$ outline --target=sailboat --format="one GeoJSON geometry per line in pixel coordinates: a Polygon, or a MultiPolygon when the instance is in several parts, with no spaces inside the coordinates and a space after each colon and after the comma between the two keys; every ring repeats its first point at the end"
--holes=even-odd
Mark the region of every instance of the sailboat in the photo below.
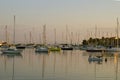
{"type": "MultiPolygon", "coordinates": [[[[97,46],[96,41],[95,42],[95,46],[91,46],[87,47],[86,51],[89,52],[101,52],[105,51],[105,47],[101,46],[97,46]]],[[[95,26],[95,38],[98,36],[96,35],[97,33],[97,26],[95,26]]]]}
{"type": "Polygon", "coordinates": [[[32,41],[32,34],[30,30],[29,34],[29,38],[30,36],[29,42],[26,46],[26,48],[34,48],[34,45],[32,41]]]}
{"type": "Polygon", "coordinates": [[[120,52],[119,43],[119,29],[118,31],[119,27],[119,22],[117,17],[117,23],[116,34],[117,46],[116,47],[108,48],[104,51],[108,52],[120,52]]]}
{"type": "Polygon", "coordinates": [[[25,49],[26,48],[25,44],[19,44],[15,46],[17,47],[15,48],[20,49],[25,49]]]}
{"type": "Polygon", "coordinates": [[[95,47],[87,47],[86,51],[89,52],[104,52],[105,50],[106,49],[102,46],[99,46],[95,47]]]}
{"type": "Polygon", "coordinates": [[[60,51],[62,49],[58,46],[53,46],[49,48],[51,52],[52,51],[60,51]]]}
{"type": "Polygon", "coordinates": [[[37,48],[36,46],[35,52],[44,52],[48,53],[49,51],[48,47],[44,46],[38,46],[37,48]]]}
{"type": "Polygon", "coordinates": [[[51,52],[52,51],[60,51],[62,49],[55,43],[57,43],[56,40],[56,29],[54,29],[55,39],[54,37],[55,41],[54,45],[53,45],[49,48],[51,52]]]}
{"type": "Polygon", "coordinates": [[[46,45],[46,25],[44,25],[43,28],[43,46],[37,46],[35,50],[35,52],[47,52],[48,54],[49,50],[48,47],[46,45]]]}
{"type": "Polygon", "coordinates": [[[9,48],[8,41],[8,36],[7,25],[5,27],[5,37],[6,41],[1,45],[1,50],[3,50],[7,48],[9,48]]]}
{"type": "Polygon", "coordinates": [[[67,42],[68,38],[68,27],[66,26],[66,44],[62,44],[61,49],[64,50],[73,50],[73,49],[72,45],[68,44],[67,45],[68,40],[67,42]]]}
{"type": "MultiPolygon", "coordinates": [[[[22,51],[15,48],[17,47],[14,46],[9,47],[11,48],[7,48],[3,50],[2,49],[2,53],[11,54],[20,54],[21,52],[22,51]]],[[[14,17],[14,32],[13,41],[13,45],[15,45],[15,15],[14,17]]]]}
{"type": "Polygon", "coordinates": [[[9,47],[11,48],[8,48],[4,50],[2,50],[2,53],[7,54],[20,54],[21,52],[21,50],[19,50],[14,47],[9,47]]]}

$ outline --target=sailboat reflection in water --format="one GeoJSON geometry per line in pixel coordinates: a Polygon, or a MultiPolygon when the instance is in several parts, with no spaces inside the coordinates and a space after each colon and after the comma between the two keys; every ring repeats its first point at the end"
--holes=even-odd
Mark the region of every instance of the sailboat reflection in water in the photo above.
{"type": "Polygon", "coordinates": [[[89,63],[94,62],[96,62],[101,63],[103,60],[103,55],[99,56],[101,55],[98,56],[95,56],[89,55],[88,59],[89,63]]]}
{"type": "Polygon", "coordinates": [[[12,79],[10,80],[15,80],[15,57],[23,58],[22,57],[22,55],[20,54],[1,54],[1,56],[5,56],[9,59],[13,58],[12,59],[12,71],[11,75],[12,73],[11,77],[12,79]]]}

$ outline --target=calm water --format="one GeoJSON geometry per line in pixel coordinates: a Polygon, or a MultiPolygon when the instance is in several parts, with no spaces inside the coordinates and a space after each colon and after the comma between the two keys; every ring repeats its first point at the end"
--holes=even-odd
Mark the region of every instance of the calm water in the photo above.
{"type": "Polygon", "coordinates": [[[102,62],[89,62],[88,59],[89,55],[96,56],[94,55],[99,55],[102,53],[88,53],[84,51],[76,50],[71,51],[51,52],[49,54],[45,53],[36,53],[35,54],[34,49],[25,49],[22,53],[21,55],[17,55],[13,56],[9,55],[0,55],[0,80],[120,80],[120,76],[119,78],[120,72],[120,59],[117,54],[111,55],[113,54],[104,54],[102,62]],[[107,58],[107,60],[105,63],[104,58],[107,58]]]}

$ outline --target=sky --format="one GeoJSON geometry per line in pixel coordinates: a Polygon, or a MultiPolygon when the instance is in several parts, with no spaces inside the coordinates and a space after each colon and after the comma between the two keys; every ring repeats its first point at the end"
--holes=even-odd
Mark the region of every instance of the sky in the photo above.
{"type": "Polygon", "coordinates": [[[69,35],[72,31],[73,33],[73,42],[77,42],[78,41],[77,36],[79,34],[80,41],[83,41],[81,40],[86,39],[91,36],[94,37],[95,27],[96,25],[97,27],[97,33],[98,31],[97,36],[100,36],[98,33],[101,33],[101,35],[115,35],[116,21],[117,16],[119,19],[120,15],[120,0],[0,0],[0,40],[5,40],[5,25],[9,26],[8,27],[9,42],[12,42],[13,40],[13,17],[15,14],[16,18],[16,42],[19,43],[25,42],[29,42],[29,35],[30,31],[32,34],[33,42],[34,42],[38,43],[43,41],[42,40],[43,25],[46,24],[46,28],[47,42],[50,43],[54,42],[54,28],[56,28],[57,42],[63,42],[65,41],[66,29],[66,25],[68,28],[69,35]]]}

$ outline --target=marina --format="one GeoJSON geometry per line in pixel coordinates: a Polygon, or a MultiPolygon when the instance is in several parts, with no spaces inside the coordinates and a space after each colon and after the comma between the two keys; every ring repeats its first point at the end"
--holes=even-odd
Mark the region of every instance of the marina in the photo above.
{"type": "Polygon", "coordinates": [[[0,0],[0,80],[120,80],[120,23],[119,25],[120,17],[120,0],[0,0]]]}

